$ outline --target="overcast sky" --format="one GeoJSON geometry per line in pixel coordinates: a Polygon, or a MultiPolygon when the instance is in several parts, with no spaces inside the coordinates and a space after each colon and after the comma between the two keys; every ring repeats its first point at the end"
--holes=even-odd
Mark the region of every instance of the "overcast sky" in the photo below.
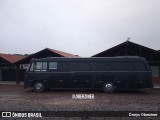
{"type": "Polygon", "coordinates": [[[81,56],[88,57],[103,51],[127,40],[127,36],[131,38],[130,41],[158,50],[160,49],[160,0],[0,0],[0,53],[9,53],[13,54],[16,53],[23,54],[28,53],[28,54],[37,52],[47,47],[71,53],[80,55],[81,56]]]}

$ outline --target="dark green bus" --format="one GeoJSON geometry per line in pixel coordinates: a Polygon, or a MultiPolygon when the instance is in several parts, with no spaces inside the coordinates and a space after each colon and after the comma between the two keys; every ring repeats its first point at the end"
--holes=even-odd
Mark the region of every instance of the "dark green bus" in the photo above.
{"type": "Polygon", "coordinates": [[[45,90],[47,88],[62,88],[60,89],[67,88],[71,88],[75,89],[80,88],[85,89],[83,88],[94,89],[103,89],[104,92],[109,92],[107,93],[113,92],[117,89],[132,89],[149,88],[153,88],[152,79],[152,72],[145,58],[139,57],[134,57],[127,56],[123,57],[104,57],[82,58],[68,58],[58,57],[60,58],[51,57],[39,59],[32,59],[30,65],[29,69],[26,72],[24,84],[24,88],[33,87],[36,92],[41,92],[45,90]]]}

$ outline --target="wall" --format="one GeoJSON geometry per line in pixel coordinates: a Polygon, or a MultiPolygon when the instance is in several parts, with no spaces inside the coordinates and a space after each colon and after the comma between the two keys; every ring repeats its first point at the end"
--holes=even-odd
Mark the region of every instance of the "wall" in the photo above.
{"type": "Polygon", "coordinates": [[[160,84],[160,66],[150,66],[152,70],[153,76],[153,83],[156,84],[160,84]]]}
{"type": "Polygon", "coordinates": [[[160,77],[160,68],[159,70],[160,67],[158,66],[150,66],[152,70],[153,77],[160,77]]]}

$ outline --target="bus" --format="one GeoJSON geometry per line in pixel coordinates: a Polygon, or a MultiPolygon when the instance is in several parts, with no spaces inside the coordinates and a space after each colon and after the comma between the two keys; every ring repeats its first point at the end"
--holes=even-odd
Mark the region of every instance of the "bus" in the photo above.
{"type": "Polygon", "coordinates": [[[41,92],[45,90],[46,88],[53,89],[65,89],[63,88],[82,89],[86,88],[89,89],[101,89],[105,92],[107,93],[111,93],[118,89],[132,89],[149,88],[153,88],[152,79],[152,72],[150,67],[145,58],[141,57],[124,56],[122,57],[102,57],[80,58],[74,58],[54,57],[50,57],[38,59],[32,59],[30,62],[30,66],[26,72],[25,74],[24,87],[25,88],[27,88],[32,87],[35,92],[41,92]]]}

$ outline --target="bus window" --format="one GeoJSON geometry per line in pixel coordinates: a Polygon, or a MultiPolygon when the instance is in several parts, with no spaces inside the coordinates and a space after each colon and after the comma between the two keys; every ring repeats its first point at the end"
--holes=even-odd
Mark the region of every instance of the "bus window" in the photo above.
{"type": "Polygon", "coordinates": [[[143,62],[133,62],[134,66],[136,71],[145,71],[146,69],[145,64],[144,66],[143,62]]]}
{"type": "Polygon", "coordinates": [[[33,71],[34,62],[33,64],[32,62],[30,69],[30,71],[33,71]]]}
{"type": "Polygon", "coordinates": [[[36,62],[35,71],[47,71],[47,62],[36,62]]]}
{"type": "Polygon", "coordinates": [[[133,71],[133,67],[131,62],[122,62],[116,61],[118,62],[111,62],[113,71],[133,71]]]}
{"type": "Polygon", "coordinates": [[[68,62],[70,67],[71,71],[89,71],[89,67],[88,63],[84,62],[68,62]]]}
{"type": "Polygon", "coordinates": [[[90,62],[90,67],[91,71],[110,71],[111,69],[110,64],[107,62],[90,62]]]}
{"type": "Polygon", "coordinates": [[[49,62],[49,69],[57,69],[57,62],[49,62]]]}
{"type": "Polygon", "coordinates": [[[47,62],[43,62],[43,69],[46,70],[47,70],[47,62]]]}
{"type": "Polygon", "coordinates": [[[41,70],[42,68],[42,62],[37,62],[36,65],[36,70],[41,70]]]}

